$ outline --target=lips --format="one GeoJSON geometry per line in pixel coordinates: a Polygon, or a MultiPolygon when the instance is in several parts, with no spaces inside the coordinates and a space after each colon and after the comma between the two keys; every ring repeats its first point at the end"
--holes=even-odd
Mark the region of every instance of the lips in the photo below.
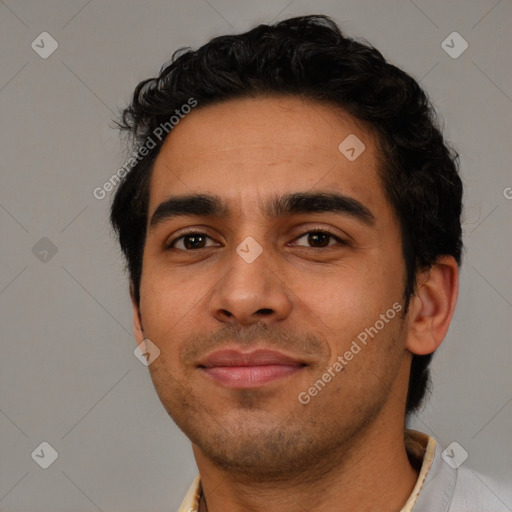
{"type": "Polygon", "coordinates": [[[199,368],[209,377],[221,385],[234,388],[255,388],[283,378],[299,371],[305,367],[304,363],[292,357],[273,350],[260,349],[247,352],[231,349],[223,349],[209,355],[200,362],[199,368]]]}

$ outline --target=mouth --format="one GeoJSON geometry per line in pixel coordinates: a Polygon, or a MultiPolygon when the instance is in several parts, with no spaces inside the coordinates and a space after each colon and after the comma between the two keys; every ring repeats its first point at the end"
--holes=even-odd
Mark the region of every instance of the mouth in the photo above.
{"type": "Polygon", "coordinates": [[[198,366],[204,374],[219,384],[227,387],[243,389],[249,389],[259,387],[279,380],[298,372],[306,366],[306,364],[292,357],[275,351],[260,349],[247,352],[231,349],[223,349],[215,352],[206,357],[198,366]]]}

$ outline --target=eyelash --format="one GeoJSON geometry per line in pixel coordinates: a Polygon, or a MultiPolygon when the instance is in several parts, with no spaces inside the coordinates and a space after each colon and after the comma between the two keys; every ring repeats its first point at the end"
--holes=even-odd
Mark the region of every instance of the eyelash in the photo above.
{"type": "MultiPolygon", "coordinates": [[[[293,240],[297,240],[309,234],[318,233],[325,234],[334,239],[341,245],[349,245],[348,242],[342,239],[338,236],[328,230],[322,229],[314,229],[305,232],[301,234],[293,240]]],[[[165,246],[166,250],[175,249],[174,245],[180,240],[185,238],[189,236],[197,235],[206,237],[212,239],[211,237],[204,232],[198,231],[191,231],[182,234],[178,237],[174,239],[165,246]]],[[[185,252],[196,252],[202,249],[207,249],[211,247],[204,247],[197,249],[176,249],[185,252]]],[[[329,245],[325,247],[305,247],[311,249],[325,249],[332,246],[329,245]]],[[[303,245],[298,247],[304,247],[303,245]]]]}

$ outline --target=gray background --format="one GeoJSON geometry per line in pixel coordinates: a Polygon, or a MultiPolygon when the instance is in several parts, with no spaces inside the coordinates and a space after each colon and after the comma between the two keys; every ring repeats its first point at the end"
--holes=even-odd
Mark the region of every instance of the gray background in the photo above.
{"type": "Polygon", "coordinates": [[[213,36],[245,30],[256,24],[301,14],[324,13],[333,16],[347,34],[368,39],[392,61],[419,79],[442,116],[445,133],[461,154],[461,168],[466,188],[464,223],[466,249],[458,307],[450,332],[433,364],[435,391],[427,407],[413,422],[413,426],[435,436],[445,447],[455,440],[470,454],[464,464],[486,475],[481,478],[512,511],[512,491],[494,486],[512,481],[512,371],[511,317],[512,307],[511,238],[512,186],[510,147],[512,96],[510,65],[512,6],[510,0],[436,1],[287,0],[261,1],[207,0],[137,2],[96,0],[50,1],[7,0],[0,3],[0,153],[1,157],[0,214],[1,242],[0,288],[1,342],[0,373],[0,512],[174,511],[196,473],[189,442],[168,417],[155,393],[147,368],[134,356],[129,301],[122,260],[106,223],[110,197],[98,201],[92,194],[123,164],[126,156],[111,122],[119,106],[124,107],[138,81],[155,74],[178,46],[199,46],[213,36]],[[40,468],[30,454],[45,440],[58,452],[58,459],[47,469],[40,468]],[[459,58],[449,57],[440,44],[455,30],[470,44],[459,58]],[[60,45],[50,57],[44,60],[30,46],[46,30],[60,45]]]}

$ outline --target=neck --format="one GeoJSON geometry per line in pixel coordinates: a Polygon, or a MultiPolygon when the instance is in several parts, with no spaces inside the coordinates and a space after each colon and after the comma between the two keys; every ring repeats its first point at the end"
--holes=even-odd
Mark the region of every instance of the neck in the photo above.
{"type": "Polygon", "coordinates": [[[313,512],[328,510],[368,512],[378,510],[383,512],[401,510],[411,493],[418,475],[409,462],[405,448],[403,431],[391,431],[384,421],[382,430],[368,432],[362,439],[351,440],[350,445],[333,452],[322,469],[312,468],[310,475],[290,473],[288,480],[272,481],[256,480],[227,472],[214,466],[201,452],[197,446],[193,446],[205,496],[200,505],[200,512],[235,512],[244,511],[259,512],[275,509],[277,504],[281,512],[292,512],[306,510],[313,512]]]}

